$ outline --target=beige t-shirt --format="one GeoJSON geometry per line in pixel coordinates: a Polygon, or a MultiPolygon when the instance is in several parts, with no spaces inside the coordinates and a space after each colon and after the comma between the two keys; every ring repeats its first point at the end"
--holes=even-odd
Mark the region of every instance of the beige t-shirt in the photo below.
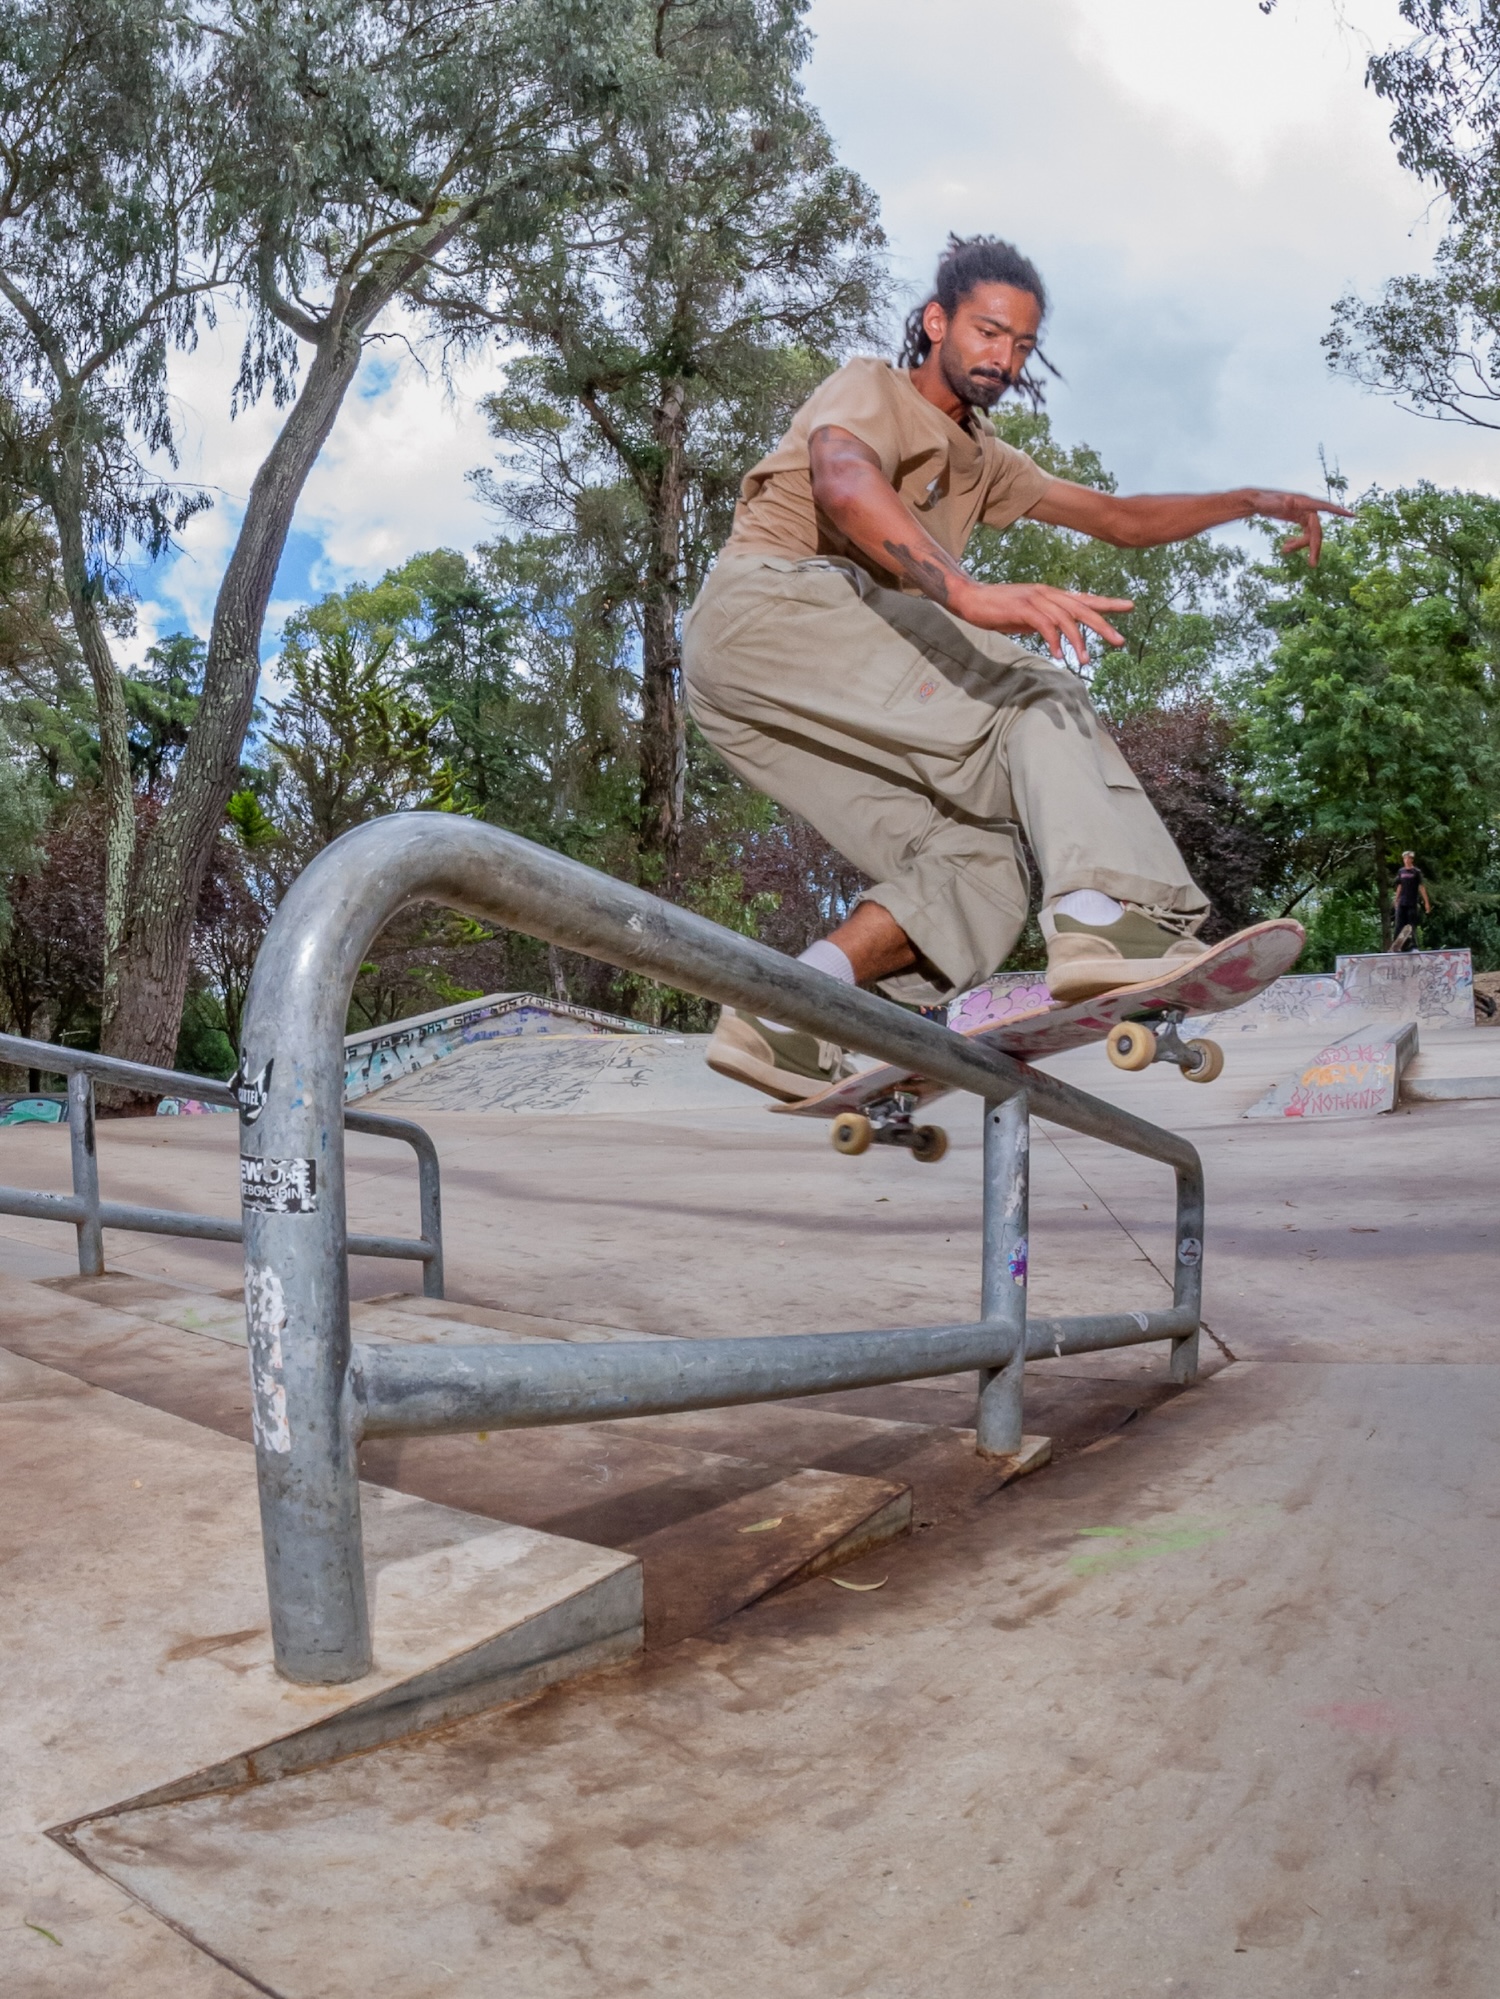
{"type": "Polygon", "coordinates": [[[971,534],[980,521],[1004,530],[1040,500],[1049,477],[1025,454],[999,440],[985,415],[972,410],[969,429],[961,428],[913,387],[908,373],[878,358],[855,358],[823,382],[799,410],[781,442],[744,477],[726,554],[763,551],[800,560],[822,555],[854,560],[886,586],[899,586],[899,580],[849,543],[814,503],[808,443],[814,429],[834,425],[849,432],[878,454],[882,471],[925,530],[956,560],[961,560],[971,534]]]}

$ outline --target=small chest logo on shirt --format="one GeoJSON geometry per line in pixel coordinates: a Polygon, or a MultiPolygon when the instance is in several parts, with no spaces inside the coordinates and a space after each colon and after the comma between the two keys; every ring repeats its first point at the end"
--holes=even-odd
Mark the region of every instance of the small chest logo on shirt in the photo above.
{"type": "Polygon", "coordinates": [[[938,690],[938,681],[930,678],[923,681],[917,690],[916,697],[919,702],[926,704],[938,690]]]}

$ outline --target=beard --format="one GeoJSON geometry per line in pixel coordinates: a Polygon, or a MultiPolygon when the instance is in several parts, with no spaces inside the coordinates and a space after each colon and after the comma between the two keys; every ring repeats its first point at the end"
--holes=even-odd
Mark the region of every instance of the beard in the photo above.
{"type": "Polygon", "coordinates": [[[1015,377],[1005,370],[981,375],[963,371],[945,343],[939,350],[940,368],[945,382],[954,395],[967,404],[985,411],[992,409],[1009,389],[1015,386],[1015,377]]]}

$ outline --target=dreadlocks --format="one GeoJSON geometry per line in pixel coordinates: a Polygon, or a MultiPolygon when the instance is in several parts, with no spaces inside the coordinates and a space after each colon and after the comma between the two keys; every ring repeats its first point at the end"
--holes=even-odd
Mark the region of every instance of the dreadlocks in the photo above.
{"type": "MultiPolygon", "coordinates": [[[[1048,303],[1045,286],[1034,264],[1011,243],[990,235],[962,239],[950,233],[947,247],[938,263],[932,295],[908,315],[898,365],[909,368],[920,366],[930,354],[933,344],[922,322],[927,305],[936,302],[948,315],[981,284],[997,283],[1030,293],[1045,317],[1048,303]]],[[[1043,385],[1027,370],[1014,385],[1036,408],[1044,401],[1043,385]]],[[[1049,372],[1056,372],[1038,350],[1036,357],[1049,372]]]]}

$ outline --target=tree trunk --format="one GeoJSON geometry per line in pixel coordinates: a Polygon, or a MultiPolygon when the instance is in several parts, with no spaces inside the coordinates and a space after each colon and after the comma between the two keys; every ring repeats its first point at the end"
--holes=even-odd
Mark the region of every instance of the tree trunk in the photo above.
{"type": "Polygon", "coordinates": [[[554,998],[561,1002],[567,1002],[569,998],[568,984],[560,950],[555,944],[551,943],[547,944],[547,962],[549,978],[554,998]]]}
{"type": "Polygon", "coordinates": [[[658,406],[656,428],[661,466],[648,498],[651,538],[643,597],[642,728],[640,762],[640,820],[638,844],[642,880],[676,901],[681,890],[681,845],[685,774],[685,725],[679,628],[683,515],[686,497],[684,392],[681,384],[672,384],[658,406]]]}
{"type": "Polygon", "coordinates": [[[251,719],[260,668],[259,648],[266,609],[297,502],[358,368],[367,320],[330,329],[318,345],[292,412],[254,480],[241,529],[218,594],[205,667],[204,692],[167,805],[143,849],[129,906],[118,967],[118,1001],[105,1035],[105,1050],[129,1059],[165,1066],[173,1064],[188,974],[194,916],[206,866],[239,775],[241,750],[251,719]]]}
{"type": "Polygon", "coordinates": [[[1387,953],[1391,950],[1394,939],[1393,911],[1387,879],[1387,870],[1383,853],[1382,843],[1377,837],[1373,849],[1373,859],[1381,927],[1381,949],[1387,953]]]}
{"type": "Polygon", "coordinates": [[[117,1010],[120,993],[120,949],[127,918],[127,904],[136,839],[135,803],[129,763],[128,718],[121,682],[99,615],[99,582],[89,575],[84,517],[84,487],[81,449],[72,442],[60,446],[51,507],[58,531],[64,583],[75,633],[93,685],[99,731],[100,777],[105,806],[103,996],[102,1015],[106,1034],[117,1010]]]}

